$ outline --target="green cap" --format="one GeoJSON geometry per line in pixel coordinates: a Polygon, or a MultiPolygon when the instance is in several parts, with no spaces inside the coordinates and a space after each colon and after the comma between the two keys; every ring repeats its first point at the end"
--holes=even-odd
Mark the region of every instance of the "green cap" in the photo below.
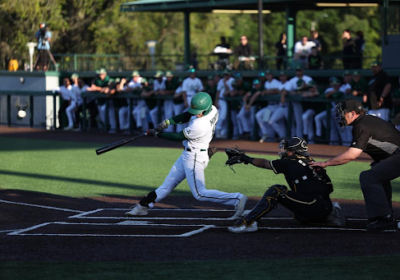
{"type": "Polygon", "coordinates": [[[196,70],[194,68],[190,68],[188,71],[189,74],[194,73],[196,73],[196,70]]]}
{"type": "Polygon", "coordinates": [[[295,70],[298,71],[303,71],[303,67],[299,65],[297,66],[296,66],[295,70]]]}
{"type": "Polygon", "coordinates": [[[165,76],[168,77],[173,77],[173,75],[172,71],[166,71],[165,76]]]}
{"type": "Polygon", "coordinates": [[[143,77],[142,77],[140,82],[143,84],[143,83],[147,83],[147,79],[143,77]]]}
{"type": "Polygon", "coordinates": [[[155,75],[154,77],[157,78],[163,77],[164,76],[164,72],[160,70],[158,70],[155,75]]]}
{"type": "Polygon", "coordinates": [[[241,73],[240,72],[236,72],[234,75],[235,80],[242,80],[243,78],[241,73]]]}
{"type": "Polygon", "coordinates": [[[214,76],[212,75],[210,75],[206,78],[209,80],[214,80],[214,76]]]}
{"type": "Polygon", "coordinates": [[[231,71],[227,69],[226,68],[223,72],[223,75],[231,75],[231,71]]]}
{"type": "Polygon", "coordinates": [[[77,73],[73,73],[71,76],[71,79],[79,78],[79,75],[77,73]]]}
{"type": "Polygon", "coordinates": [[[154,84],[154,79],[150,78],[148,81],[149,86],[150,85],[154,84]]]}
{"type": "Polygon", "coordinates": [[[279,75],[282,76],[287,76],[286,72],[284,71],[280,71],[279,75]]]}
{"type": "Polygon", "coordinates": [[[350,71],[348,71],[348,70],[344,72],[343,75],[343,76],[352,75],[350,71]]]}
{"type": "Polygon", "coordinates": [[[305,86],[305,83],[303,79],[298,79],[298,81],[296,83],[296,90],[300,90],[301,89],[305,86]]]}
{"type": "Polygon", "coordinates": [[[266,70],[265,72],[266,76],[268,74],[272,75],[273,74],[271,70],[266,70]]]}
{"type": "Polygon", "coordinates": [[[107,74],[107,72],[105,68],[101,68],[97,71],[95,72],[98,74],[107,74]]]}
{"type": "Polygon", "coordinates": [[[307,86],[312,87],[316,87],[317,85],[315,81],[313,80],[312,80],[308,82],[307,86]]]}
{"type": "Polygon", "coordinates": [[[255,85],[260,84],[260,80],[258,79],[254,79],[253,81],[253,85],[255,85]]]}
{"type": "Polygon", "coordinates": [[[353,76],[361,76],[359,71],[354,71],[353,74],[353,76]]]}
{"type": "Polygon", "coordinates": [[[381,66],[381,61],[376,61],[378,60],[374,61],[371,63],[371,67],[381,66]]]}
{"type": "Polygon", "coordinates": [[[134,77],[135,76],[140,76],[140,75],[139,71],[136,71],[136,70],[132,72],[132,76],[134,77]]]}
{"type": "Polygon", "coordinates": [[[329,82],[333,85],[340,85],[341,83],[339,79],[335,78],[333,79],[329,82]]]}
{"type": "Polygon", "coordinates": [[[258,77],[265,77],[265,72],[261,71],[258,73],[258,77]]]}

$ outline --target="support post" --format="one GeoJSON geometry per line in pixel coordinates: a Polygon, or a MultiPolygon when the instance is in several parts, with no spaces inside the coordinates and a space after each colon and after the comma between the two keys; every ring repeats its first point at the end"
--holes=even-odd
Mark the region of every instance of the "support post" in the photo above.
{"type": "Polygon", "coordinates": [[[185,69],[184,69],[185,71],[190,63],[190,12],[186,11],[184,13],[184,57],[185,69]]]}
{"type": "MultiPolygon", "coordinates": [[[[296,33],[296,15],[297,11],[292,7],[288,6],[286,6],[286,24],[287,44],[287,61],[289,61],[289,59],[293,57],[296,33]]],[[[290,63],[287,64],[290,65],[290,63]]]]}
{"type": "Polygon", "coordinates": [[[33,128],[34,122],[34,99],[33,95],[30,95],[29,100],[30,98],[30,104],[29,108],[30,106],[30,110],[29,119],[30,127],[33,128]]]}
{"type": "Polygon", "coordinates": [[[57,94],[53,93],[53,130],[56,130],[56,125],[57,119],[56,121],[57,115],[57,111],[56,113],[57,108],[56,104],[57,98],[57,94]]]}
{"type": "Polygon", "coordinates": [[[264,60],[263,33],[263,0],[258,0],[258,37],[259,51],[258,56],[259,54],[259,64],[258,66],[259,70],[265,69],[264,68],[264,60]]]}

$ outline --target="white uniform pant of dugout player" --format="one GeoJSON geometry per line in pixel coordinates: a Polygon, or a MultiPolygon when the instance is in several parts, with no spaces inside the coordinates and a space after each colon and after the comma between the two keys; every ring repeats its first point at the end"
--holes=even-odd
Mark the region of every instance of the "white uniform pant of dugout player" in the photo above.
{"type": "Polygon", "coordinates": [[[171,169],[163,184],[155,191],[157,195],[155,202],[159,202],[167,196],[173,190],[186,178],[190,189],[194,198],[200,201],[208,201],[228,205],[236,206],[242,196],[240,193],[228,193],[216,190],[206,190],[204,170],[207,167],[209,160],[207,151],[194,152],[184,151],[181,156],[180,156],[171,169]]]}

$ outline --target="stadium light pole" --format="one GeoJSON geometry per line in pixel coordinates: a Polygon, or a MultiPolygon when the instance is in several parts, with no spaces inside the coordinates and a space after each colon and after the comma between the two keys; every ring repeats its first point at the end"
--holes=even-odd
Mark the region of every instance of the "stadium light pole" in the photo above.
{"type": "Polygon", "coordinates": [[[29,42],[28,44],[27,42],[27,46],[29,50],[30,62],[30,72],[34,71],[33,70],[33,59],[34,49],[37,45],[37,43],[33,42],[29,42]]]}
{"type": "Polygon", "coordinates": [[[151,64],[152,70],[155,70],[155,60],[154,55],[155,57],[155,49],[157,42],[158,41],[152,40],[151,41],[147,41],[146,44],[148,46],[151,57],[151,62],[152,60],[151,64]]]}

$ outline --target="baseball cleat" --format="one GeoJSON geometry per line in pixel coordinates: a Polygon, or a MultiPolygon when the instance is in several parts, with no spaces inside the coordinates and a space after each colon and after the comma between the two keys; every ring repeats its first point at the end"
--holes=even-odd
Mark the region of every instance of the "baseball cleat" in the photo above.
{"type": "Polygon", "coordinates": [[[143,216],[148,215],[148,207],[142,206],[139,204],[136,205],[136,206],[132,208],[132,210],[125,213],[126,216],[143,216]]]}
{"type": "Polygon", "coordinates": [[[375,221],[370,223],[366,226],[367,231],[371,231],[388,230],[397,230],[398,228],[398,226],[395,220],[394,221],[392,217],[391,219],[380,218],[375,221]]]}
{"type": "Polygon", "coordinates": [[[244,210],[244,208],[246,204],[248,199],[247,196],[243,195],[239,202],[235,207],[235,214],[229,219],[235,219],[240,218],[244,210]]]}
{"type": "Polygon", "coordinates": [[[228,227],[228,231],[235,233],[239,233],[254,232],[258,230],[257,223],[258,222],[254,222],[252,225],[248,226],[244,225],[244,224],[238,227],[239,226],[234,226],[228,227]]]}

